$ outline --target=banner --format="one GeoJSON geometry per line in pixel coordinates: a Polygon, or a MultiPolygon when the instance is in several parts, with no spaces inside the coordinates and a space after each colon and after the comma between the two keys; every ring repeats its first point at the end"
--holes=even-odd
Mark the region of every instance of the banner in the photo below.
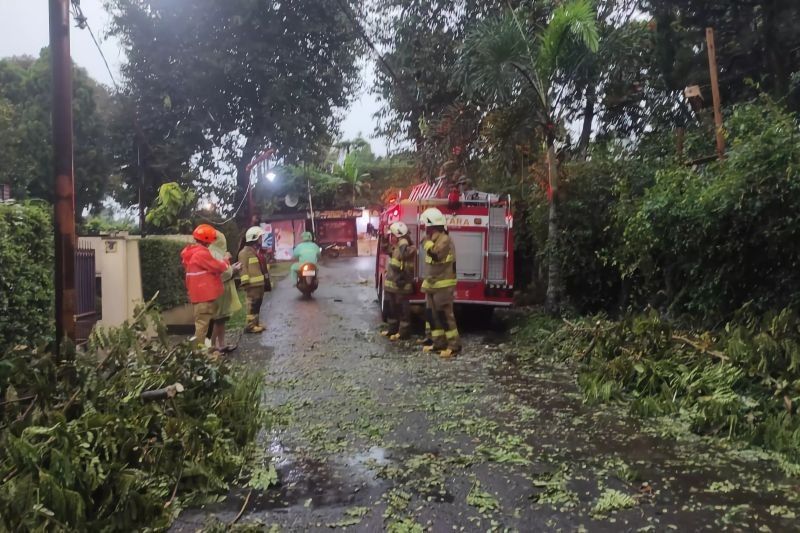
{"type": "Polygon", "coordinates": [[[262,249],[268,252],[272,252],[274,249],[274,238],[272,226],[271,224],[262,223],[260,227],[261,227],[264,232],[262,240],[262,249]]]}
{"type": "Polygon", "coordinates": [[[274,239],[275,260],[292,260],[295,243],[295,234],[293,221],[289,220],[287,221],[276,221],[272,223],[272,232],[274,239]]]}

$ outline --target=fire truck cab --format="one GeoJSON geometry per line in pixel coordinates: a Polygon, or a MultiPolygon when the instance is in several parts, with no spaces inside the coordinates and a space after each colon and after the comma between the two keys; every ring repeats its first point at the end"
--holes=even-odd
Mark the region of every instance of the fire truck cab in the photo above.
{"type": "MultiPolygon", "coordinates": [[[[459,193],[457,202],[451,193],[449,200],[446,195],[444,179],[440,178],[432,184],[423,183],[413,188],[409,197],[389,205],[381,214],[379,229],[380,240],[376,265],[375,282],[381,309],[385,312],[383,282],[389,259],[389,226],[396,221],[402,221],[407,225],[414,244],[420,249],[420,242],[424,239],[426,228],[420,221],[420,214],[429,207],[437,207],[447,218],[447,229],[456,249],[457,286],[455,292],[455,303],[489,307],[504,307],[512,305],[514,280],[513,261],[513,221],[510,197],[501,198],[497,195],[478,191],[467,191],[459,193]]],[[[415,291],[410,298],[411,304],[425,304],[425,295],[420,292],[425,265],[424,253],[419,253],[414,276],[415,291]]]]}

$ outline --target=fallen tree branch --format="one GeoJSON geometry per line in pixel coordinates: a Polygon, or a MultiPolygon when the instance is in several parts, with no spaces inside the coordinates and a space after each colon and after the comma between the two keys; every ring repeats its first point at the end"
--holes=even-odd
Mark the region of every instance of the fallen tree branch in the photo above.
{"type": "Polygon", "coordinates": [[[712,356],[719,359],[724,362],[729,361],[729,358],[722,352],[714,350],[709,349],[699,344],[692,340],[682,336],[673,334],[672,339],[693,348],[698,351],[712,356]]]}
{"type": "Polygon", "coordinates": [[[179,383],[175,383],[166,387],[154,390],[144,391],[140,394],[140,398],[144,401],[151,401],[174,398],[178,394],[184,391],[183,385],[179,383]]]}
{"type": "Polygon", "coordinates": [[[27,396],[19,398],[17,398],[0,402],[0,407],[2,407],[10,404],[23,402],[29,400],[34,399],[38,396],[34,395],[30,395],[32,396],[27,396]]]}
{"type": "Polygon", "coordinates": [[[170,507],[175,499],[182,476],[183,466],[181,465],[178,476],[171,495],[170,500],[165,503],[164,508],[170,507]]]}
{"type": "Polygon", "coordinates": [[[250,489],[239,512],[236,516],[229,524],[231,526],[235,524],[241,517],[243,515],[246,508],[248,504],[253,491],[253,489],[250,489]]]}
{"type": "Polygon", "coordinates": [[[17,421],[25,420],[32,410],[36,404],[36,402],[38,398],[38,394],[33,397],[31,402],[23,413],[22,413],[17,417],[17,421]]]}

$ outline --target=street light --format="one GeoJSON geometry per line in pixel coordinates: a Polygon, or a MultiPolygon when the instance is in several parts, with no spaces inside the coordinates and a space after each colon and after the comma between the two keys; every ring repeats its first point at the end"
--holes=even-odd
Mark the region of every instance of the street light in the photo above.
{"type": "Polygon", "coordinates": [[[276,176],[277,175],[273,172],[271,171],[266,174],[267,181],[273,182],[275,180],[276,176]]]}

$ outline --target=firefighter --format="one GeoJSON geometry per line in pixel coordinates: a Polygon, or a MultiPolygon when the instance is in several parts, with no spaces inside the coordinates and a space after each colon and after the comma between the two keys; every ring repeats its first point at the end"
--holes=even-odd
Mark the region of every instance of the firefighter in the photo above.
{"type": "MultiPolygon", "coordinates": [[[[224,291],[222,276],[230,267],[230,254],[225,255],[223,260],[215,259],[208,247],[217,239],[217,230],[208,224],[201,224],[194,229],[193,234],[196,243],[187,245],[181,252],[181,260],[186,274],[185,281],[189,299],[193,306],[195,326],[194,342],[204,346],[207,331],[212,320],[217,311],[217,305],[216,301],[224,291]]],[[[220,355],[215,350],[213,355],[220,355]]]]}
{"type": "Polygon", "coordinates": [[[410,335],[410,309],[409,296],[413,291],[414,258],[416,254],[416,250],[411,241],[406,224],[398,221],[391,224],[390,233],[395,239],[384,282],[384,289],[389,302],[388,331],[382,333],[394,341],[408,339],[410,335]]]}
{"type": "Polygon", "coordinates": [[[422,290],[426,295],[426,329],[430,328],[430,338],[432,343],[423,347],[426,352],[435,350],[440,352],[440,356],[445,359],[453,357],[461,351],[462,347],[453,308],[455,288],[457,283],[456,264],[456,249],[446,229],[446,218],[438,208],[428,208],[421,214],[421,221],[426,227],[426,238],[423,244],[426,267],[422,290]]]}
{"type": "Polygon", "coordinates": [[[245,245],[238,254],[238,260],[241,264],[242,273],[240,278],[242,287],[246,293],[247,325],[244,332],[257,334],[262,332],[266,329],[260,325],[259,318],[265,288],[266,274],[257,253],[257,249],[260,245],[260,239],[265,232],[259,227],[254,225],[245,232],[245,245]]]}

